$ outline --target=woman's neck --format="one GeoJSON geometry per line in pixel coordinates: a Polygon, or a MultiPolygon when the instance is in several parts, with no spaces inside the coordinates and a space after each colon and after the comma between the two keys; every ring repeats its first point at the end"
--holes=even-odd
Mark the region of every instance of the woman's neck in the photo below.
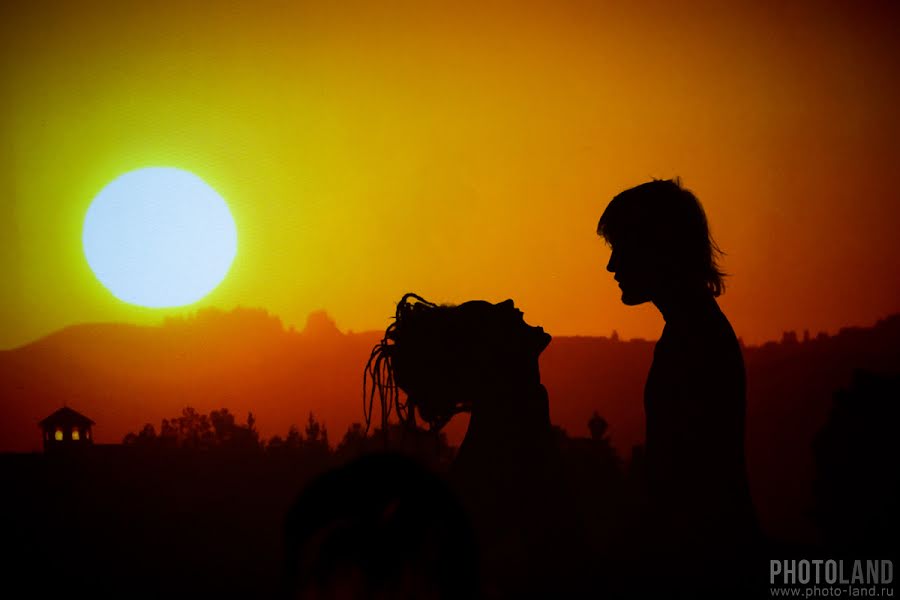
{"type": "Polygon", "coordinates": [[[653,303],[660,312],[667,323],[672,321],[717,311],[718,305],[711,291],[704,286],[671,288],[659,294],[653,299],[653,303]]]}

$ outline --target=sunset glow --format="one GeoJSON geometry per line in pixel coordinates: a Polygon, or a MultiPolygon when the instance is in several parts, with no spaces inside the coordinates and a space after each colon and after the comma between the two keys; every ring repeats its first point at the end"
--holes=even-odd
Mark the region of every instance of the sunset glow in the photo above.
{"type": "Polygon", "coordinates": [[[39,589],[43,598],[87,590],[92,596],[217,597],[764,597],[809,592],[873,596],[874,566],[886,580],[897,538],[900,346],[900,0],[682,0],[555,0],[400,2],[38,0],[0,4],[0,310],[0,507],[9,589],[39,589]],[[865,583],[787,581],[819,556],[867,561],[865,583]]]}
{"type": "Polygon", "coordinates": [[[692,2],[537,2],[391,8],[370,2],[325,4],[239,3],[219,11],[210,3],[124,5],[101,1],[14,6],[0,15],[5,63],[0,101],[5,160],[1,160],[0,261],[7,292],[0,301],[0,348],[14,348],[74,323],[114,321],[150,325],[197,308],[260,307],[301,328],[309,312],[325,308],[343,330],[364,331],[382,329],[402,294],[412,290],[438,302],[511,299],[552,335],[610,335],[656,339],[663,324],[651,306],[623,307],[616,283],[604,269],[610,253],[595,233],[597,220],[612,195],[650,179],[678,176],[703,201],[729,277],[721,305],[748,344],[779,338],[786,329],[835,332],[850,324],[867,324],[900,308],[900,265],[896,228],[900,207],[892,178],[900,156],[898,51],[894,9],[860,10],[851,3],[805,1],[791,4],[692,2]],[[81,227],[90,202],[113,178],[148,165],[173,165],[199,176],[226,199],[240,231],[240,250],[224,282],[189,309],[149,309],[121,302],[98,285],[81,252],[81,227]]]}

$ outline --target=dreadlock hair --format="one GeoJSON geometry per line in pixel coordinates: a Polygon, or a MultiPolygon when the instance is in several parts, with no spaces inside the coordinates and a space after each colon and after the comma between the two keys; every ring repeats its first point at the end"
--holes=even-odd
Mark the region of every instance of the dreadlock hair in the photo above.
{"type": "Polygon", "coordinates": [[[388,326],[382,339],[373,349],[366,364],[363,376],[363,406],[367,432],[371,425],[376,396],[381,408],[381,425],[383,432],[387,431],[389,417],[395,412],[400,423],[406,427],[416,428],[416,410],[430,431],[438,432],[455,414],[470,409],[465,400],[439,397],[435,395],[417,396],[409,373],[414,372],[422,376],[421,381],[438,381],[442,370],[454,368],[454,358],[458,358],[464,334],[456,316],[455,306],[434,304],[413,293],[406,293],[397,305],[393,323],[388,326]],[[400,390],[401,385],[407,393],[406,401],[401,400],[400,390]]]}

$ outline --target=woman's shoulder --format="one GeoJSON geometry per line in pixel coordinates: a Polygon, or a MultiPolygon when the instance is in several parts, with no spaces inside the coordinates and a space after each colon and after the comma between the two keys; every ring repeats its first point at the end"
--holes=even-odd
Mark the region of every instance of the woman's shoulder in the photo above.
{"type": "Polygon", "coordinates": [[[654,353],[654,359],[663,359],[670,358],[684,364],[688,368],[695,366],[704,370],[710,365],[718,364],[722,366],[729,364],[743,368],[742,350],[733,328],[728,320],[720,310],[699,315],[692,319],[675,322],[667,322],[654,353]]]}

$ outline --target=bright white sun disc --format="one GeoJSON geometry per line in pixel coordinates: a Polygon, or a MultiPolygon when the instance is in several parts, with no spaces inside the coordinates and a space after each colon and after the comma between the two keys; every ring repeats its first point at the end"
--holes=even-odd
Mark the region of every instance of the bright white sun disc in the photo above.
{"type": "Polygon", "coordinates": [[[196,302],[211,292],[226,276],[236,254],[237,236],[235,224],[225,201],[217,192],[196,175],[176,168],[154,167],[132,171],[120,176],[104,187],[91,203],[84,222],[82,242],[87,262],[101,283],[116,297],[131,304],[156,308],[182,306],[196,302]]]}

